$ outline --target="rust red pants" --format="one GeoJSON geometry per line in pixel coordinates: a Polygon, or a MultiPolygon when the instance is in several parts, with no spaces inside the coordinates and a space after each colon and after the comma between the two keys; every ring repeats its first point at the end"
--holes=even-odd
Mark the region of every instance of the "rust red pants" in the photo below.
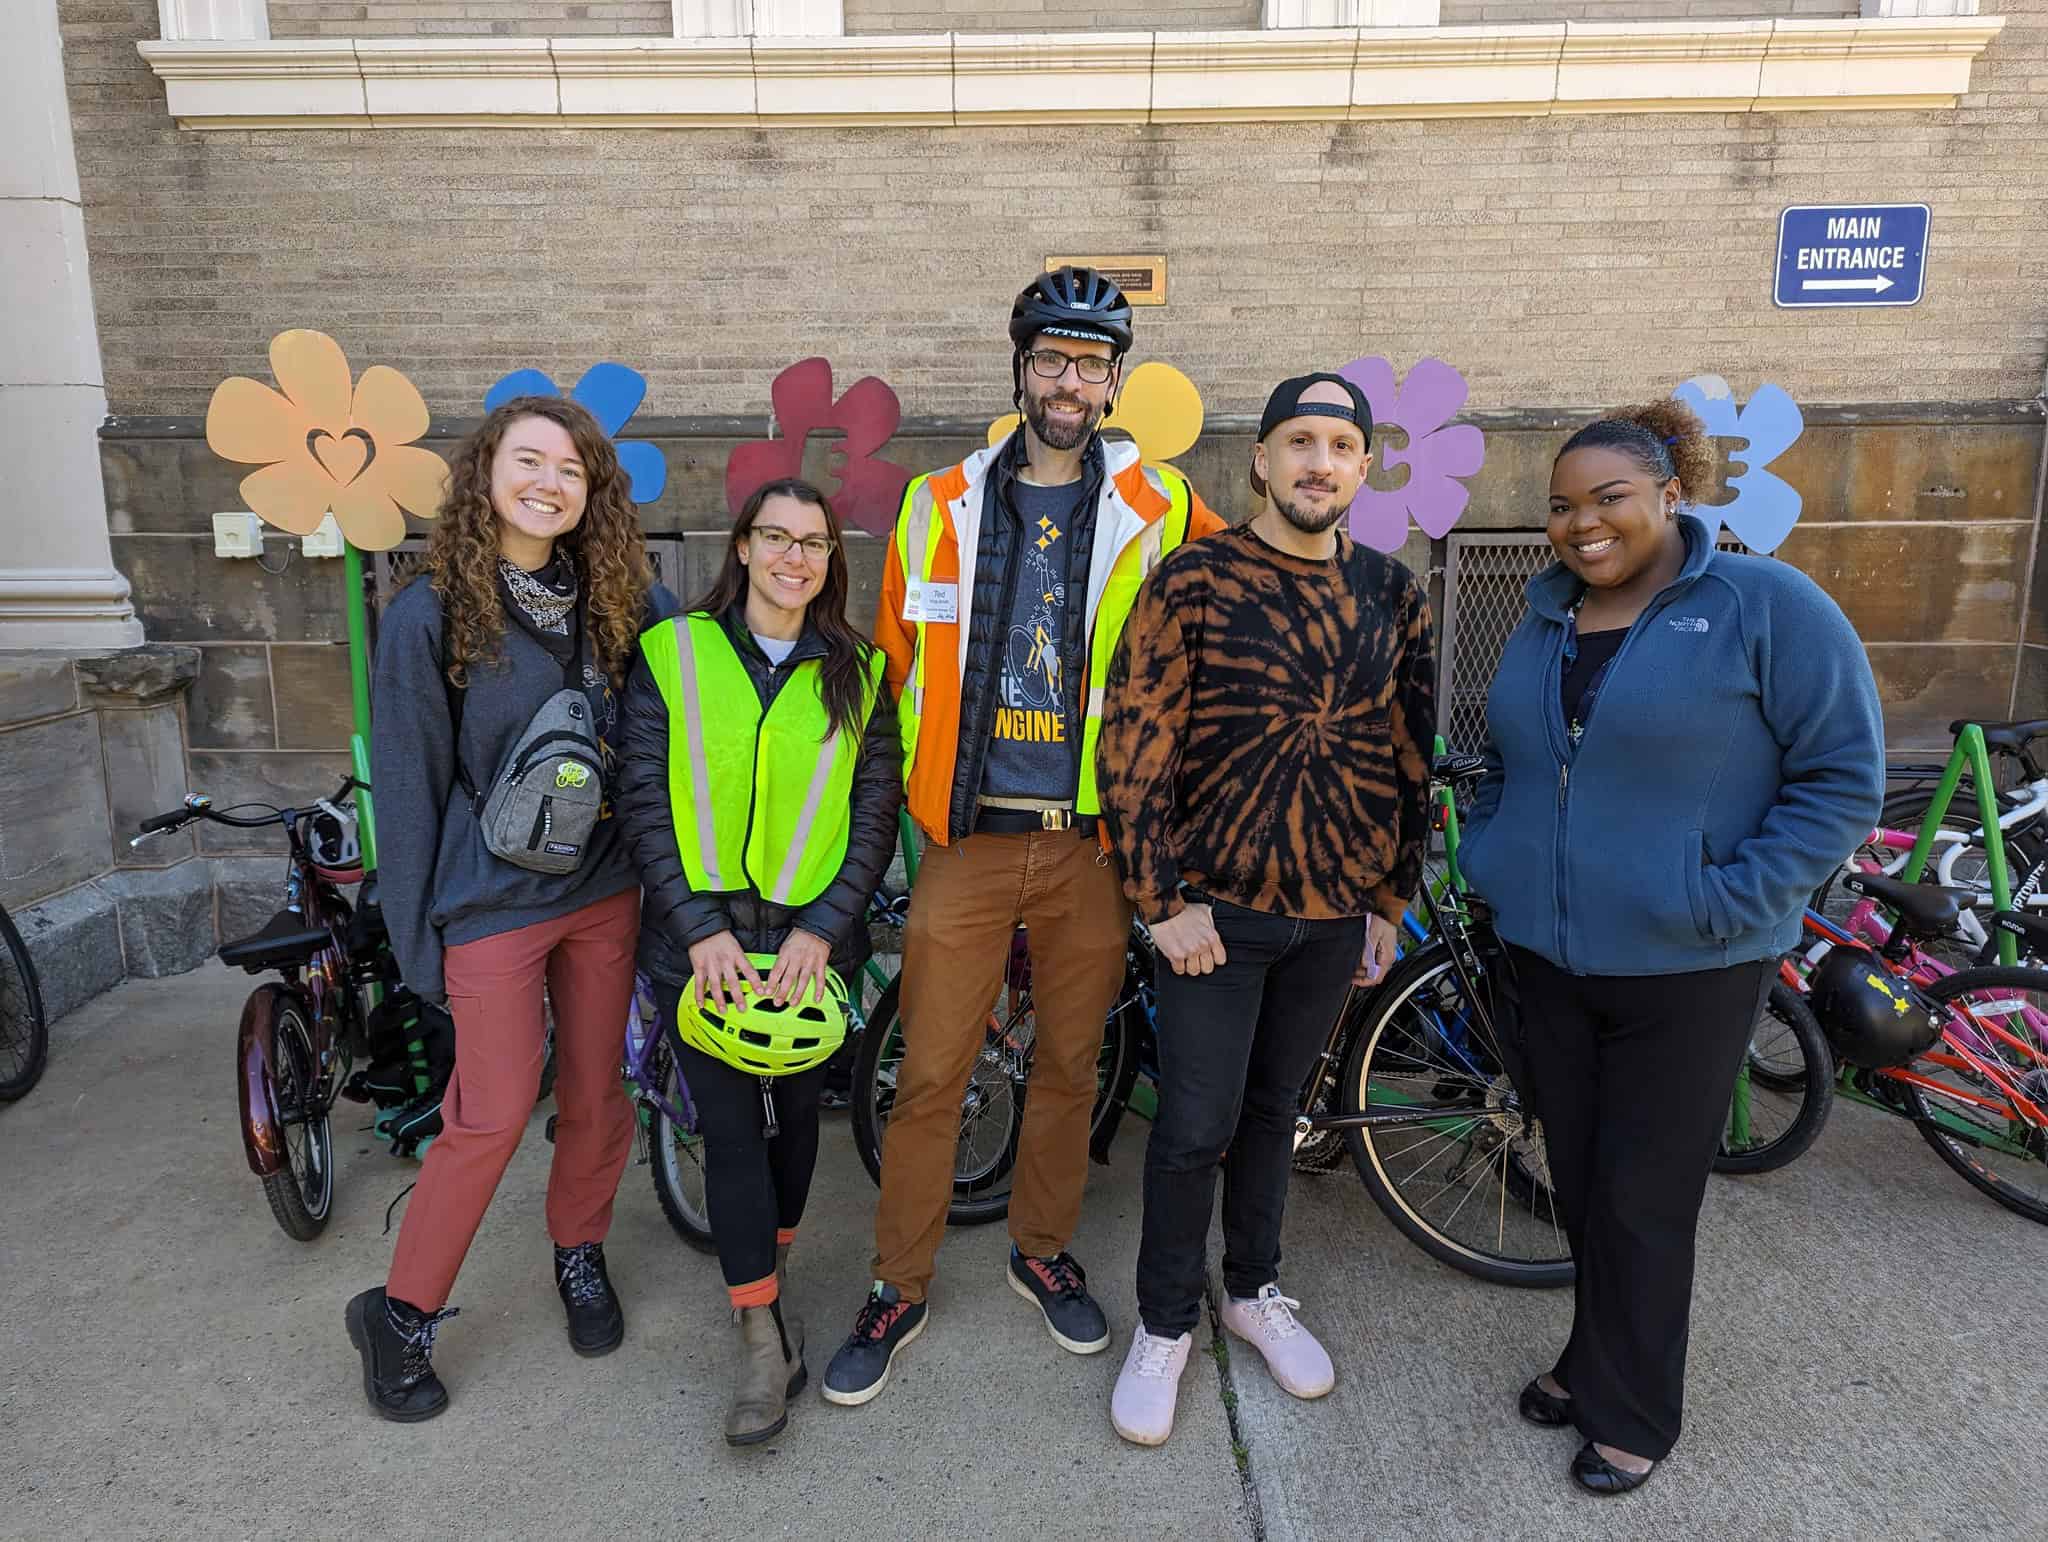
{"type": "Polygon", "coordinates": [[[547,1231],[561,1247],[603,1240],[609,1228],[616,1189],[633,1142],[634,1118],[620,1075],[624,1027],[631,993],[639,919],[639,890],[633,889],[556,919],[446,949],[444,974],[456,1032],[456,1062],[443,1105],[444,1129],[431,1145],[404,1218],[387,1286],[388,1295],[429,1312],[444,1306],[468,1248],[535,1108],[544,1058],[543,984],[552,1002],[555,1024],[557,1134],[546,1203],[547,1231]]]}

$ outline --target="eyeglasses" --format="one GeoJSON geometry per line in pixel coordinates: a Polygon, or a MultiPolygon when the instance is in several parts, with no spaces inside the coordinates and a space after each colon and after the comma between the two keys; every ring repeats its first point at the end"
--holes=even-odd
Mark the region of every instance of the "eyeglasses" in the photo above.
{"type": "Polygon", "coordinates": [[[1102,384],[1109,380],[1114,368],[1114,360],[1097,355],[1071,356],[1055,349],[1040,349],[1027,352],[1024,357],[1035,375],[1056,380],[1062,377],[1071,365],[1081,381],[1091,384],[1102,384]]]}
{"type": "Polygon", "coordinates": [[[771,556],[780,556],[788,551],[793,544],[800,546],[806,561],[822,562],[829,558],[836,544],[830,537],[812,536],[799,540],[788,531],[776,526],[754,525],[751,534],[758,539],[763,550],[771,556]]]}

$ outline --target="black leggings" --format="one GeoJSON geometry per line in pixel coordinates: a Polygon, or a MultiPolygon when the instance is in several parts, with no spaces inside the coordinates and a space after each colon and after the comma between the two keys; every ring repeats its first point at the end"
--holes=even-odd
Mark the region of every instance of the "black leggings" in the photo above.
{"type": "MultiPolygon", "coordinates": [[[[732,1289],[760,1283],[774,1274],[778,1230],[793,1231],[801,1221],[813,1176],[819,1142],[819,1101],[825,1068],[771,1079],[779,1132],[773,1140],[765,1139],[761,1081],[676,1041],[677,1063],[695,1105],[705,1145],[707,1203],[725,1283],[732,1289]]],[[[674,1023],[680,991],[666,987],[661,1002],[667,1022],[674,1023]]]]}
{"type": "Polygon", "coordinates": [[[1564,972],[1539,955],[1512,948],[1522,1001],[1527,1093],[1543,1124],[1549,1171],[1578,1272],[1572,1334],[1553,1370],[1583,1435],[1641,1457],[1663,1459],[1680,1433],[1698,1214],[1745,1047],[1774,971],[1774,960],[1666,976],[1579,976],[1564,972]]]}

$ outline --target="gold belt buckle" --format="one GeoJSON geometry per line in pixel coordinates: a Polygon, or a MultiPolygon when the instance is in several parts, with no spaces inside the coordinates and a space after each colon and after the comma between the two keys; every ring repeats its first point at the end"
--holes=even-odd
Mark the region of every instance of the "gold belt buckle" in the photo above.
{"type": "Polygon", "coordinates": [[[1041,828],[1046,831],[1062,831],[1071,829],[1073,824],[1073,810],[1064,808],[1049,808],[1041,810],[1041,828]]]}

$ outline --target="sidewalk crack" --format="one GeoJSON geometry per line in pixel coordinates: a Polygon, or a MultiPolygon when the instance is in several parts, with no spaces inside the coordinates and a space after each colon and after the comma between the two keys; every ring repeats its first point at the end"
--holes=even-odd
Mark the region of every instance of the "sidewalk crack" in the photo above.
{"type": "Polygon", "coordinates": [[[1212,1338],[1207,1354],[1217,1368],[1219,1396],[1224,1409],[1250,1533],[1255,1542],[1265,1542],[1266,1532],[1252,1469],[1252,1453],[1240,1427],[1238,1400],[1231,1363],[1229,1343],[1222,1325],[1213,1283],[1205,1281],[1204,1299],[1212,1338]]]}

